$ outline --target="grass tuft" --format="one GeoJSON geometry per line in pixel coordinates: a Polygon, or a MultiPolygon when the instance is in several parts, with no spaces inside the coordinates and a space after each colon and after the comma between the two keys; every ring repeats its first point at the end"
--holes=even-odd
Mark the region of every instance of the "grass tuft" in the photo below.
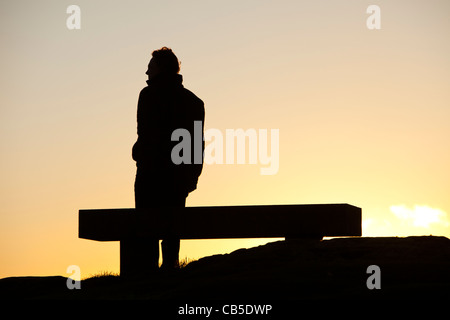
{"type": "Polygon", "coordinates": [[[197,261],[194,259],[189,259],[188,257],[184,257],[186,258],[179,260],[179,269],[183,269],[184,268],[189,264],[192,262],[197,261]]]}
{"type": "Polygon", "coordinates": [[[96,274],[92,275],[91,275],[83,279],[84,280],[90,279],[94,279],[110,277],[118,277],[119,275],[119,273],[115,273],[110,271],[102,271],[96,274]]]}

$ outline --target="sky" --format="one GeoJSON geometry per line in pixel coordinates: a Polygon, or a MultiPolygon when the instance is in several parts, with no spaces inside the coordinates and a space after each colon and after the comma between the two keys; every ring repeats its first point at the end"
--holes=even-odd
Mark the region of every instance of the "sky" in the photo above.
{"type": "MultiPolygon", "coordinates": [[[[0,193],[0,277],[42,275],[67,275],[69,265],[79,265],[82,277],[105,272],[119,273],[119,242],[98,242],[78,238],[78,209],[129,208],[134,206],[135,163],[131,157],[131,149],[136,139],[136,109],[139,92],[146,84],[146,69],[153,50],[166,46],[171,47],[180,60],[184,85],[204,101],[206,110],[205,129],[225,134],[227,129],[278,130],[278,164],[271,174],[260,174],[269,165],[259,157],[255,163],[205,164],[197,189],[187,199],[187,206],[274,204],[348,203],[362,208],[363,236],[450,235],[450,25],[448,1],[320,0],[290,1],[208,0],[188,1],[30,1],[1,1],[0,8],[1,69],[0,78],[0,193]],[[365,11],[371,4],[380,7],[379,30],[367,27],[373,13],[365,11]],[[79,30],[68,28],[67,20],[74,21],[68,7],[75,4],[80,8],[79,30]]],[[[186,240],[181,243],[180,258],[193,259],[263,244],[278,239],[239,239],[235,240],[186,240]]]]}

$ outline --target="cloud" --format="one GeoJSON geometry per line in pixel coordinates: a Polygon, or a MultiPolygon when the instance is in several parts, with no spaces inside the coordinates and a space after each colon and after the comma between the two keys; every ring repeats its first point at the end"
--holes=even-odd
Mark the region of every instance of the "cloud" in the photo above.
{"type": "Polygon", "coordinates": [[[412,209],[407,207],[404,205],[396,205],[390,207],[391,212],[398,218],[404,222],[411,224],[416,227],[420,227],[429,228],[431,224],[439,224],[447,227],[449,224],[446,213],[440,209],[434,208],[428,207],[430,206],[415,205],[412,209]]]}

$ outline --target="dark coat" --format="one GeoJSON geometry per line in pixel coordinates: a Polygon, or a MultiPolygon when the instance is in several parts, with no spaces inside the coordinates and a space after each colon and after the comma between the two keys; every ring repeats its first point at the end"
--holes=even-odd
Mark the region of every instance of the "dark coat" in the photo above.
{"type": "Polygon", "coordinates": [[[203,101],[182,85],[182,76],[178,74],[172,75],[161,75],[147,82],[148,86],[141,90],[139,97],[137,112],[137,130],[138,138],[133,147],[132,154],[138,168],[136,178],[141,175],[140,179],[144,179],[156,188],[160,186],[175,192],[181,192],[187,194],[196,189],[198,178],[201,174],[203,163],[204,140],[203,136],[205,111],[203,101]],[[191,164],[174,164],[171,158],[172,148],[180,142],[171,140],[172,131],[181,128],[189,130],[191,137],[191,164]],[[201,121],[202,125],[201,130],[202,163],[194,165],[194,121],[201,121]]]}

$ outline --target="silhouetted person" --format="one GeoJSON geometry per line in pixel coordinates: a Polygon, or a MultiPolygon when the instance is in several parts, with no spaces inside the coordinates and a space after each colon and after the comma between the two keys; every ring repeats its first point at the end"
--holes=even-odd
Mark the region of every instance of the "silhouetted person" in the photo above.
{"type": "MultiPolygon", "coordinates": [[[[137,130],[138,138],[133,147],[132,157],[136,162],[137,168],[135,184],[135,208],[168,207],[184,207],[186,199],[189,193],[196,189],[198,178],[201,174],[203,162],[194,164],[194,121],[201,121],[202,155],[204,148],[203,136],[204,106],[203,101],[182,85],[183,78],[179,73],[179,61],[171,49],[164,47],[153,52],[146,73],[148,77],[147,86],[140,92],[137,110],[137,130]],[[172,132],[179,128],[187,129],[191,135],[191,163],[174,164],[171,157],[172,148],[180,142],[171,140],[172,132]]],[[[138,255],[129,259],[137,259],[145,270],[158,268],[159,252],[159,239],[138,239],[133,245],[140,246],[138,255]]],[[[163,269],[171,269],[178,266],[180,239],[171,237],[163,239],[162,244],[163,269]]]]}

